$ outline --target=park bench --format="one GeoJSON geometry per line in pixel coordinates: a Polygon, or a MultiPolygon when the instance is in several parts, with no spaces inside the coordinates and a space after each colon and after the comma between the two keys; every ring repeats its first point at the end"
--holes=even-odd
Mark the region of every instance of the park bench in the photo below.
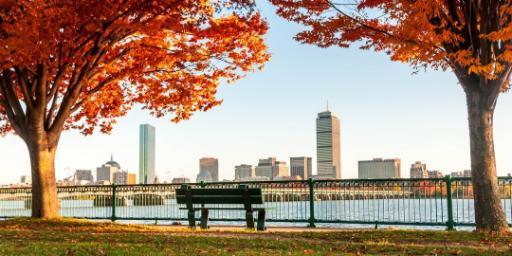
{"type": "Polygon", "coordinates": [[[188,219],[190,227],[196,227],[195,211],[201,211],[201,221],[200,226],[203,230],[208,228],[208,216],[210,210],[245,211],[245,216],[247,227],[254,230],[254,221],[253,212],[258,211],[257,226],[257,231],[265,230],[265,209],[262,207],[263,201],[261,188],[250,188],[246,185],[241,185],[237,188],[192,188],[188,185],[182,185],[181,188],[176,190],[176,198],[178,204],[185,204],[187,208],[179,208],[183,210],[188,210],[188,219]],[[243,205],[243,208],[224,207],[227,205],[243,205]],[[254,208],[253,205],[261,205],[261,207],[254,208]]]}

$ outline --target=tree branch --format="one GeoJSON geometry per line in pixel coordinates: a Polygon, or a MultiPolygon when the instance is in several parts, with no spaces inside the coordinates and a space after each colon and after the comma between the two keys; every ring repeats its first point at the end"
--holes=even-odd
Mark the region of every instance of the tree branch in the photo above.
{"type": "Polygon", "coordinates": [[[28,109],[31,110],[33,109],[33,98],[30,92],[29,93],[28,82],[28,78],[26,77],[26,73],[20,68],[19,67],[15,67],[16,77],[17,75],[18,84],[23,94],[24,100],[25,98],[25,103],[28,109]]]}
{"type": "Polygon", "coordinates": [[[2,85],[4,89],[4,96],[9,104],[13,109],[14,110],[14,114],[21,120],[25,120],[25,113],[17,97],[11,82],[11,72],[8,70],[4,70],[2,75],[3,81],[2,85]]]}

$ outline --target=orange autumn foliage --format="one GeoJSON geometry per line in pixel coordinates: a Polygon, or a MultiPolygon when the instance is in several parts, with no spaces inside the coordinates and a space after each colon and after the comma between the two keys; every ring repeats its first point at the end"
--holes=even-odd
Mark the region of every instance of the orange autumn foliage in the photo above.
{"type": "MultiPolygon", "coordinates": [[[[345,0],[338,1],[324,0],[269,0],[278,7],[277,13],[288,20],[305,25],[307,29],[296,36],[298,41],[323,47],[337,46],[344,47],[355,45],[361,48],[384,52],[390,56],[391,60],[408,63],[417,68],[452,69],[460,80],[464,80],[468,76],[482,76],[490,80],[504,79],[508,80],[511,71],[512,49],[510,42],[512,38],[512,1],[486,0],[482,1],[444,0],[345,0]]],[[[500,90],[506,90],[509,86],[508,81],[500,90]]]]}
{"type": "Polygon", "coordinates": [[[64,129],[77,129],[86,134],[92,134],[97,126],[103,132],[109,132],[118,117],[125,115],[129,109],[138,104],[157,116],[171,115],[173,121],[187,119],[194,111],[206,111],[222,102],[215,96],[220,81],[232,82],[240,78],[246,73],[262,67],[269,57],[263,38],[267,30],[267,24],[253,7],[254,3],[250,0],[162,0],[158,1],[132,0],[119,1],[115,0],[0,0],[0,135],[13,130],[23,138],[27,132],[27,120],[32,118],[43,119],[44,131],[58,135],[64,129]]]}

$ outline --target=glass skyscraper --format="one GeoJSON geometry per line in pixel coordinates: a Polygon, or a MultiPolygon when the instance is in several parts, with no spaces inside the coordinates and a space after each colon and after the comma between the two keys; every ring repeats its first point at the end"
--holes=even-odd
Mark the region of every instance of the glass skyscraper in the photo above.
{"type": "Polygon", "coordinates": [[[148,124],[140,124],[139,143],[139,184],[150,184],[155,182],[155,128],[148,124]]]}
{"type": "Polygon", "coordinates": [[[340,144],[340,122],[336,114],[328,109],[326,111],[319,113],[316,122],[316,129],[317,137],[316,135],[317,147],[317,174],[318,178],[326,178],[341,179],[341,167],[340,144]]]}

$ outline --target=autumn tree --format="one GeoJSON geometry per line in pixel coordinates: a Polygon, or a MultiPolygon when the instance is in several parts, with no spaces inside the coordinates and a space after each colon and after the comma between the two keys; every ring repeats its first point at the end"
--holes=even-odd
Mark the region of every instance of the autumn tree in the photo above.
{"type": "Polygon", "coordinates": [[[108,133],[117,118],[124,115],[133,107],[140,105],[158,118],[167,115],[174,121],[186,119],[195,111],[205,111],[221,103],[215,96],[219,82],[237,80],[247,72],[261,67],[269,58],[262,36],[267,32],[267,25],[255,9],[252,0],[81,0],[0,0],[0,134],[14,132],[26,143],[30,155],[32,179],[32,216],[44,218],[59,217],[54,165],[54,160],[60,136],[64,130],[75,129],[86,135],[98,131],[108,133]]]}
{"type": "Polygon", "coordinates": [[[392,60],[407,63],[418,69],[450,70],[456,76],[466,95],[468,114],[471,155],[472,179],[474,190],[475,215],[477,230],[506,231],[508,227],[503,209],[499,199],[493,139],[493,115],[499,94],[508,90],[511,71],[512,51],[512,0],[331,0],[270,0],[277,8],[277,13],[288,20],[304,25],[306,29],[295,36],[297,41],[322,47],[336,46],[345,48],[354,45],[364,49],[370,49],[388,54],[392,60]]]}

